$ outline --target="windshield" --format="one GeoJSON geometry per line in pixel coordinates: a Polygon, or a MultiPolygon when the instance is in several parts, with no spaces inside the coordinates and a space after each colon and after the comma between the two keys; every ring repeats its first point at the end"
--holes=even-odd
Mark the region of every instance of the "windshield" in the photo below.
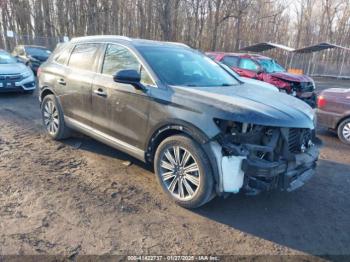
{"type": "Polygon", "coordinates": [[[259,59],[258,61],[260,65],[261,65],[265,72],[269,73],[280,72],[285,72],[286,70],[274,60],[272,59],[259,59]]]}
{"type": "Polygon", "coordinates": [[[239,84],[237,80],[217,64],[209,58],[198,52],[189,49],[185,49],[166,47],[140,47],[139,50],[145,59],[160,79],[170,85],[187,86],[200,86],[204,87],[223,86],[227,86],[239,84]]]}
{"type": "Polygon", "coordinates": [[[0,64],[12,64],[17,62],[9,53],[2,51],[0,51],[0,64]]]}
{"type": "Polygon", "coordinates": [[[43,48],[35,47],[25,47],[25,50],[27,54],[34,56],[39,56],[48,57],[51,53],[51,51],[47,49],[43,48]]]}

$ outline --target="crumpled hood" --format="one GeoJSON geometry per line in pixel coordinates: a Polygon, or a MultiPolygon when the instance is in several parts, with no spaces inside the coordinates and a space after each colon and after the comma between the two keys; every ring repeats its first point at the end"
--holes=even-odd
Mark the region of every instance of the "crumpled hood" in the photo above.
{"type": "MultiPolygon", "coordinates": [[[[302,101],[284,93],[267,91],[261,88],[247,84],[242,84],[235,86],[211,87],[173,87],[176,91],[173,100],[176,103],[184,103],[184,101],[193,101],[186,106],[202,104],[200,105],[209,107],[210,114],[213,114],[213,117],[242,122],[257,124],[267,126],[302,128],[314,128],[314,112],[312,108],[302,101]]],[[[199,109],[194,106],[193,110],[201,110],[199,109]]]]}
{"type": "Polygon", "coordinates": [[[21,63],[15,63],[11,64],[0,64],[0,75],[3,74],[19,74],[24,72],[28,70],[29,70],[28,67],[21,63]]]}
{"type": "Polygon", "coordinates": [[[298,75],[286,72],[278,72],[274,73],[271,73],[270,75],[277,78],[288,81],[295,82],[311,82],[312,80],[311,78],[305,75],[298,75]]]}

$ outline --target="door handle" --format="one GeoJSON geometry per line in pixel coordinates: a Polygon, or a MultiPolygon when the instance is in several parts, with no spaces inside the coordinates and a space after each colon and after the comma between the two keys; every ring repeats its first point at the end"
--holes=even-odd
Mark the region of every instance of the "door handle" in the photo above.
{"type": "Polygon", "coordinates": [[[65,86],[66,84],[65,80],[61,78],[62,79],[58,79],[57,82],[58,84],[63,85],[65,86]]]}
{"type": "Polygon", "coordinates": [[[97,95],[103,97],[107,97],[107,93],[106,93],[101,89],[99,87],[99,89],[92,91],[97,95]]]}

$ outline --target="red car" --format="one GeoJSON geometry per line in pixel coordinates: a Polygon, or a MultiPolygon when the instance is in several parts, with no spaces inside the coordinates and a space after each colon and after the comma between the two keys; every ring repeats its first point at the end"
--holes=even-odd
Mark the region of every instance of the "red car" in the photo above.
{"type": "Polygon", "coordinates": [[[215,52],[208,52],[207,55],[214,60],[225,64],[242,76],[259,80],[272,84],[280,89],[280,90],[297,97],[301,99],[314,108],[316,105],[315,82],[311,78],[305,75],[298,75],[289,73],[280,65],[274,60],[268,57],[254,54],[233,53],[215,52]]]}
{"type": "Polygon", "coordinates": [[[334,88],[323,90],[318,97],[317,102],[318,106],[317,113],[317,117],[318,125],[328,128],[337,132],[340,139],[343,142],[350,145],[350,89],[334,88]]]}

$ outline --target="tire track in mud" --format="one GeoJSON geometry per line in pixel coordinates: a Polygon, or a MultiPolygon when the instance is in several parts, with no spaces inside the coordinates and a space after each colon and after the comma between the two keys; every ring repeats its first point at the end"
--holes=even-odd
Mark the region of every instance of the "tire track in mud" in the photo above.
{"type": "MultiPolygon", "coordinates": [[[[0,192],[1,202],[5,203],[0,209],[0,215],[3,219],[0,223],[2,231],[6,233],[10,238],[24,243],[23,248],[31,248],[35,251],[48,253],[52,250],[70,251],[63,244],[51,242],[41,238],[48,226],[59,221],[64,224],[78,227],[82,229],[90,227],[96,213],[100,215],[105,213],[116,214],[136,214],[145,210],[142,206],[146,202],[150,202],[150,196],[134,185],[108,181],[104,181],[102,176],[96,173],[88,166],[87,161],[78,150],[72,148],[68,145],[53,141],[45,135],[39,127],[33,126],[30,120],[17,113],[15,122],[12,110],[7,110],[0,117],[1,130],[0,135],[0,192]],[[14,221],[18,219],[22,222],[24,218],[32,220],[31,226],[36,225],[28,232],[24,233],[10,232],[9,225],[15,226],[14,221]],[[31,217],[24,214],[40,212],[37,216],[31,217]],[[69,210],[69,214],[65,216],[65,209],[69,210]]],[[[94,233],[92,237],[97,237],[94,233]]]]}

